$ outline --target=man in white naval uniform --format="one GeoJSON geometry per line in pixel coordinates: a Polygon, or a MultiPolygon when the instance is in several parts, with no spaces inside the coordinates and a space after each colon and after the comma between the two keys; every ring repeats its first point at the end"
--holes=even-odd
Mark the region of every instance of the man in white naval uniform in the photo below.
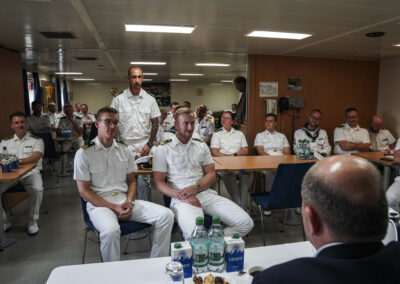
{"type": "MultiPolygon", "coordinates": [[[[273,156],[278,155],[290,155],[290,147],[287,139],[285,135],[276,131],[275,129],[277,125],[277,116],[272,113],[268,113],[265,117],[265,126],[266,130],[256,135],[254,145],[258,154],[261,155],[269,155],[273,156]]],[[[262,171],[265,176],[265,191],[269,191],[271,188],[273,180],[275,175],[275,171],[262,171]]],[[[268,216],[271,215],[271,211],[264,211],[264,215],[268,216]]]]}
{"type": "Polygon", "coordinates": [[[74,115],[80,117],[82,116],[81,105],[80,103],[76,103],[75,106],[76,111],[73,112],[74,115]]]}
{"type": "Polygon", "coordinates": [[[90,112],[88,112],[88,107],[86,104],[82,104],[81,107],[81,117],[83,126],[85,126],[85,133],[83,133],[84,138],[89,139],[91,129],[92,125],[96,119],[94,114],[90,112]]]}
{"type": "MultiPolygon", "coordinates": [[[[149,155],[158,131],[158,118],[161,114],[159,108],[155,99],[144,90],[142,89],[143,75],[141,68],[131,66],[128,70],[128,74],[127,79],[129,83],[129,88],[124,90],[121,94],[115,97],[109,106],[117,109],[120,118],[121,124],[119,128],[119,134],[120,138],[128,143],[129,147],[134,154],[135,158],[149,155]]],[[[138,176],[138,199],[147,200],[151,199],[150,176],[138,176]]]]}
{"type": "MultiPolygon", "coordinates": [[[[27,230],[29,235],[36,235],[39,231],[38,223],[39,217],[39,211],[43,195],[43,185],[40,171],[42,168],[42,156],[44,152],[44,144],[42,139],[31,134],[27,130],[27,124],[25,115],[21,112],[14,112],[10,117],[11,128],[15,131],[14,135],[1,141],[0,146],[0,150],[2,153],[4,147],[6,147],[8,154],[12,154],[18,157],[20,165],[31,163],[37,163],[37,166],[25,175],[19,178],[19,182],[23,185],[24,189],[28,191],[30,200],[29,204],[29,218],[27,230]]],[[[11,228],[11,224],[7,220],[6,214],[2,212],[5,230],[11,228]]]]}
{"type": "Polygon", "coordinates": [[[194,132],[195,132],[205,141],[207,145],[210,145],[211,139],[211,137],[215,129],[215,127],[211,120],[211,119],[206,116],[207,111],[207,107],[204,105],[198,105],[196,109],[196,115],[197,117],[195,121],[195,127],[194,132]]]}
{"type": "Polygon", "coordinates": [[[358,109],[351,107],[345,110],[346,123],[334,129],[334,154],[348,154],[360,152],[369,152],[370,141],[368,131],[358,125],[358,109]]]}
{"type": "Polygon", "coordinates": [[[50,120],[48,116],[41,113],[42,111],[42,106],[40,102],[38,101],[33,101],[31,105],[32,110],[33,114],[27,117],[28,129],[30,131],[49,131],[50,129],[50,120]]]}
{"type": "Polygon", "coordinates": [[[99,110],[95,124],[98,129],[98,135],[89,146],[83,146],[76,154],[74,164],[74,178],[77,182],[78,189],[81,197],[88,201],[87,208],[90,219],[100,235],[100,247],[102,255],[104,261],[115,261],[120,260],[120,227],[117,219],[124,219],[152,224],[154,228],[153,243],[150,257],[160,257],[169,255],[170,238],[174,220],[173,214],[171,210],[162,206],[144,200],[135,200],[137,185],[135,175],[136,167],[135,158],[125,143],[117,142],[114,138],[118,129],[119,119],[117,111],[113,108],[106,107],[99,110]]]}
{"type": "Polygon", "coordinates": [[[161,124],[164,131],[168,131],[170,128],[174,126],[174,119],[173,117],[176,109],[180,106],[178,102],[172,102],[171,105],[170,110],[167,115],[167,116],[164,120],[162,124],[161,124]]]}
{"type": "Polygon", "coordinates": [[[153,173],[155,186],[162,193],[172,198],[170,207],[175,214],[178,223],[183,233],[184,240],[189,240],[195,227],[195,219],[199,216],[204,216],[204,213],[211,215],[217,215],[221,217],[221,221],[227,226],[224,230],[226,236],[230,236],[234,233],[238,233],[243,236],[249,233],[254,225],[253,221],[247,213],[240,207],[230,200],[220,196],[213,190],[209,188],[215,181],[216,177],[214,163],[208,146],[200,139],[192,138],[194,127],[194,118],[191,110],[187,108],[179,108],[175,114],[175,125],[177,132],[175,136],[170,140],[165,141],[159,145],[153,158],[153,173]]]}
{"type": "Polygon", "coordinates": [[[375,115],[371,117],[370,121],[370,125],[368,131],[370,139],[370,150],[373,151],[382,151],[393,150],[395,147],[396,141],[392,134],[391,134],[389,130],[383,128],[383,122],[382,120],[379,116],[375,115]]]}
{"type": "MultiPolygon", "coordinates": [[[[389,187],[386,193],[386,195],[389,207],[390,207],[397,211],[398,212],[400,212],[400,176],[398,175],[395,179],[393,184],[389,187]]],[[[400,139],[398,139],[394,150],[394,158],[393,163],[396,164],[400,164],[400,139]]]]}
{"type": "Polygon", "coordinates": [[[301,140],[307,140],[310,142],[310,146],[311,152],[317,152],[325,157],[331,155],[331,147],[329,143],[327,132],[324,130],[319,128],[319,124],[322,118],[322,114],[320,110],[315,109],[311,111],[308,117],[308,122],[301,128],[295,131],[294,136],[294,142],[293,149],[296,154],[297,149],[296,144],[301,140]]]}
{"type": "MultiPolygon", "coordinates": [[[[232,113],[230,111],[226,111],[221,115],[222,128],[214,132],[211,141],[211,145],[210,145],[212,156],[216,157],[231,156],[243,156],[248,154],[248,145],[244,134],[239,130],[237,130],[232,127],[233,121],[232,113]]],[[[252,174],[248,172],[244,172],[242,173],[219,173],[225,184],[226,188],[234,202],[239,205],[245,210],[247,210],[247,200],[249,187],[251,186],[252,174]],[[239,178],[239,186],[236,179],[237,175],[239,178]]]]}
{"type": "Polygon", "coordinates": [[[50,121],[50,128],[53,138],[56,137],[56,129],[57,129],[60,117],[60,115],[56,113],[56,105],[54,102],[50,102],[48,105],[48,110],[47,115],[50,121]]]}

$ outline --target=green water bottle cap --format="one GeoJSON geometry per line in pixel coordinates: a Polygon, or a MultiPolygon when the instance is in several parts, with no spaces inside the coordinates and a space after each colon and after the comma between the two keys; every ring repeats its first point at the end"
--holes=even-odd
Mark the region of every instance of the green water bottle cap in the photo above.
{"type": "Polygon", "coordinates": [[[176,249],[182,248],[182,244],[180,243],[175,243],[174,246],[175,250],[176,249]]]}
{"type": "Polygon", "coordinates": [[[220,216],[213,216],[212,221],[213,224],[218,223],[220,223],[220,216]]]}
{"type": "Polygon", "coordinates": [[[204,218],[202,217],[196,217],[196,225],[203,225],[204,223],[204,218]]]}
{"type": "Polygon", "coordinates": [[[232,236],[233,239],[239,239],[240,238],[240,234],[236,233],[235,232],[232,236]]]}

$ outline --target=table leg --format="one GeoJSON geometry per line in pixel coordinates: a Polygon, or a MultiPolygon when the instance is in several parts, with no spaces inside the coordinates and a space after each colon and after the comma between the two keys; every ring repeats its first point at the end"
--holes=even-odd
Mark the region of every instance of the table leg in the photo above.
{"type": "MultiPolygon", "coordinates": [[[[2,201],[0,199],[0,251],[16,242],[16,239],[11,237],[7,237],[5,233],[4,232],[4,224],[2,215],[3,209],[2,201]]],[[[5,184],[5,183],[0,185],[0,195],[7,189],[9,184],[5,184]]]]}
{"type": "Polygon", "coordinates": [[[389,186],[390,180],[391,167],[389,166],[383,166],[383,187],[385,191],[387,190],[389,186]]]}

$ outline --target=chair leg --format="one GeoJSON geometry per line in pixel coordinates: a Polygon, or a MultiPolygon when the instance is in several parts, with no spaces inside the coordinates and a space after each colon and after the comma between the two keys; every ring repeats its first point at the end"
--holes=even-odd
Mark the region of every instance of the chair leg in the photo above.
{"type": "Polygon", "coordinates": [[[83,253],[82,260],[82,264],[86,263],[85,262],[86,247],[87,243],[87,236],[89,229],[87,228],[85,229],[84,244],[83,253]]]}
{"type": "Polygon", "coordinates": [[[5,193],[2,195],[4,198],[5,207],[7,208],[7,212],[8,211],[10,216],[13,216],[12,210],[11,210],[9,202],[7,195],[7,193],[5,193]]]}
{"type": "Polygon", "coordinates": [[[261,223],[262,235],[263,243],[264,247],[266,243],[265,240],[264,224],[263,217],[263,207],[262,209],[261,205],[258,205],[259,210],[260,214],[261,223]]]}
{"type": "Polygon", "coordinates": [[[218,195],[220,195],[220,180],[221,178],[217,175],[218,189],[218,195]]]}
{"type": "Polygon", "coordinates": [[[46,204],[44,194],[43,195],[42,202],[44,209],[44,213],[47,214],[48,214],[48,210],[46,204]]]}
{"type": "Polygon", "coordinates": [[[284,232],[284,224],[285,226],[288,210],[289,209],[285,209],[285,213],[283,221],[281,227],[281,232],[284,232]]]}
{"type": "Polygon", "coordinates": [[[128,253],[129,238],[129,233],[126,238],[126,244],[124,252],[124,255],[127,255],[128,253]]]}
{"type": "Polygon", "coordinates": [[[96,230],[96,235],[98,239],[98,246],[100,257],[101,262],[104,262],[101,251],[101,244],[99,235],[97,231],[96,230]]]}

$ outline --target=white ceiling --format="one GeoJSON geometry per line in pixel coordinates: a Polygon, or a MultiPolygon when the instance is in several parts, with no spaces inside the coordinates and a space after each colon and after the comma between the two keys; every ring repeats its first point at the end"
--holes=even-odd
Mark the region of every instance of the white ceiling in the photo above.
{"type": "Polygon", "coordinates": [[[192,81],[213,82],[232,79],[235,75],[246,75],[247,54],[260,54],[376,60],[400,57],[400,48],[392,45],[400,42],[400,0],[199,0],[0,0],[0,46],[19,51],[26,68],[30,71],[39,71],[50,75],[58,71],[72,71],[85,73],[81,77],[103,80],[124,80],[125,75],[131,61],[167,61],[165,66],[143,66],[144,72],[158,72],[158,76],[152,77],[155,82],[166,82],[170,78],[181,78],[178,73],[204,73],[204,77],[188,78],[192,81]],[[173,34],[125,32],[125,24],[189,25],[197,27],[192,34],[173,34]],[[254,30],[265,30],[306,33],[310,33],[314,35],[303,40],[252,38],[244,36],[254,30]],[[73,33],[78,39],[48,39],[41,35],[39,31],[68,31],[73,33]],[[230,67],[195,67],[195,62],[207,62],[230,63],[230,67]],[[381,38],[366,38],[365,33],[383,30],[387,34],[381,38]],[[77,61],[74,56],[85,56],[96,57],[97,61],[77,61]]]}

